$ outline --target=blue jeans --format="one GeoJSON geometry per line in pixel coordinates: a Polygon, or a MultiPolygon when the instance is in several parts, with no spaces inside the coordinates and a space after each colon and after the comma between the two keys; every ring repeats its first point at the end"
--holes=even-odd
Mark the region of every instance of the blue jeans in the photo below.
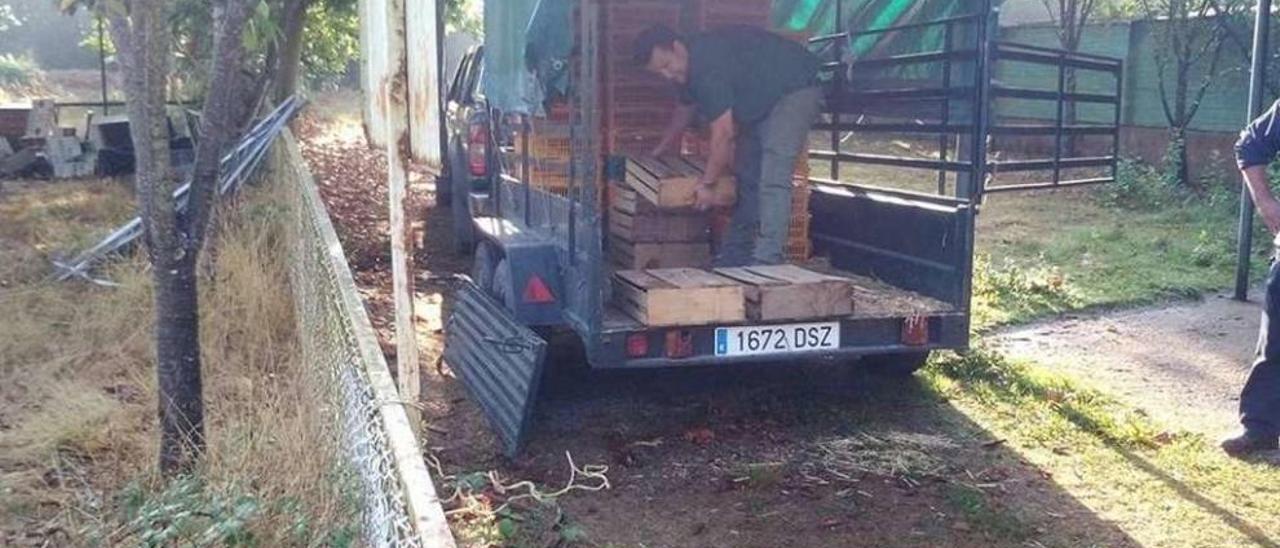
{"type": "Polygon", "coordinates": [[[1241,423],[1250,435],[1275,437],[1280,435],[1280,322],[1273,322],[1272,319],[1280,319],[1280,261],[1273,261],[1269,271],[1255,362],[1241,394],[1239,410],[1241,423]]]}
{"type": "Polygon", "coordinates": [[[728,228],[715,261],[716,266],[739,266],[765,264],[780,264],[784,262],[784,249],[790,224],[793,174],[797,157],[802,149],[807,148],[809,131],[820,110],[823,96],[820,87],[810,87],[795,91],[779,99],[766,118],[752,126],[739,127],[735,142],[734,170],[737,181],[737,199],[728,228]]]}

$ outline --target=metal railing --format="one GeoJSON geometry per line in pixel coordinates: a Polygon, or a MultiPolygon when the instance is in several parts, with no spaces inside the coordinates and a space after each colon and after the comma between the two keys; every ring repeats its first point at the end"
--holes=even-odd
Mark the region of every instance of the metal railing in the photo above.
{"type": "MultiPolygon", "coordinates": [[[[841,31],[809,39],[812,46],[828,46],[823,70],[829,77],[827,120],[815,124],[812,129],[830,133],[830,148],[808,151],[811,159],[830,162],[830,179],[812,178],[816,182],[840,182],[841,164],[866,164],[936,171],[938,195],[948,195],[948,174],[955,174],[955,198],[979,202],[984,193],[1078,186],[1114,181],[1117,166],[1123,67],[1120,59],[995,40],[996,16],[985,1],[977,13],[860,31],[841,31]],[[854,59],[845,58],[847,46],[859,37],[940,29],[941,44],[926,49],[854,59]],[[910,135],[936,143],[936,152],[930,157],[859,153],[841,150],[847,135],[910,135]],[[1058,84],[1051,89],[1029,88],[993,84],[991,75],[997,63],[1027,63],[1056,70],[1058,84]],[[991,137],[1052,137],[1054,150],[1047,158],[1001,159],[989,157],[991,137]],[[1053,123],[993,123],[995,104],[1001,98],[1053,103],[1053,123]],[[1113,116],[1109,123],[1080,124],[1067,121],[1068,104],[1114,105],[1113,116]],[[1069,75],[1097,73],[1113,76],[1114,87],[1108,92],[1068,90],[1069,75]],[[1076,137],[1111,137],[1109,150],[1092,156],[1070,154],[1064,145],[1076,137]],[[999,173],[1050,171],[1045,180],[1001,185],[991,184],[999,173]],[[1107,168],[1108,174],[1063,180],[1064,170],[1107,168]],[[915,77],[891,77],[914,69],[915,77]]],[[[842,21],[842,2],[836,1],[837,21],[842,21]]]]}

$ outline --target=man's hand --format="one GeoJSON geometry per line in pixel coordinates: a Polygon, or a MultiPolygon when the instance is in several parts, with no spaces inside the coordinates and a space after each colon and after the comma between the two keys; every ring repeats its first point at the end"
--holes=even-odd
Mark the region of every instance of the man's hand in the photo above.
{"type": "Polygon", "coordinates": [[[710,209],[714,206],[713,198],[715,197],[711,186],[703,184],[699,184],[695,192],[695,202],[694,207],[699,211],[706,211],[710,209]]]}
{"type": "Polygon", "coordinates": [[[1262,200],[1257,205],[1257,209],[1263,222],[1268,228],[1272,235],[1280,235],[1280,201],[1272,199],[1270,200],[1262,200]]]}

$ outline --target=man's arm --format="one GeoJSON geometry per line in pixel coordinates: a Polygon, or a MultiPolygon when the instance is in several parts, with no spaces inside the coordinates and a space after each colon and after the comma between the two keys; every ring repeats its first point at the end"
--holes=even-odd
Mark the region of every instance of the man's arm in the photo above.
{"type": "Polygon", "coordinates": [[[732,116],[732,109],[727,109],[711,123],[710,150],[704,172],[699,182],[696,207],[702,210],[708,209],[713,205],[710,201],[711,197],[710,187],[725,173],[729,170],[729,166],[736,128],[732,116]]]}
{"type": "Polygon", "coordinates": [[[693,121],[696,109],[694,105],[681,102],[675,107],[668,125],[664,131],[661,139],[650,154],[655,157],[664,155],[679,141],[685,131],[693,121]]]}
{"type": "Polygon", "coordinates": [[[732,148],[736,129],[731,109],[725,111],[711,123],[710,132],[710,150],[705,170],[699,183],[704,186],[712,186],[729,168],[729,160],[732,155],[732,148]]]}
{"type": "Polygon", "coordinates": [[[1265,165],[1255,165],[1242,170],[1243,177],[1255,204],[1260,216],[1265,224],[1273,235],[1280,235],[1280,203],[1273,194],[1270,188],[1265,165]]]}
{"type": "Polygon", "coordinates": [[[1265,112],[1249,124],[1242,132],[1235,146],[1236,158],[1244,180],[1262,220],[1273,234],[1280,234],[1280,204],[1271,191],[1266,171],[1266,167],[1280,151],[1280,100],[1265,112]]]}

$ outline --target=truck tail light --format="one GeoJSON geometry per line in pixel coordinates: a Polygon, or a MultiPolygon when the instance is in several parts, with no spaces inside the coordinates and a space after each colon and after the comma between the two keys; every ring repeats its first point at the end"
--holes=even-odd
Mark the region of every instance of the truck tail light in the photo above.
{"type": "Polygon", "coordinates": [[[626,343],[626,348],[627,356],[631,358],[639,358],[647,356],[649,352],[648,343],[648,338],[646,333],[633,333],[627,336],[626,343]]]}
{"type": "Polygon", "coordinates": [[[530,276],[523,291],[523,302],[530,304],[543,304],[555,302],[555,298],[547,285],[540,276],[535,274],[530,276]]]}
{"type": "Polygon", "coordinates": [[[665,355],[669,358],[684,358],[693,355],[693,340],[692,333],[687,330],[672,330],[665,333],[665,355]]]}
{"type": "Polygon", "coordinates": [[[487,150],[489,138],[489,132],[487,127],[484,123],[474,122],[470,124],[468,134],[468,160],[469,170],[472,176],[481,177],[487,173],[487,150]]]}
{"type": "Polygon", "coordinates": [[[913,346],[921,346],[927,344],[929,340],[929,318],[926,316],[917,316],[906,317],[903,322],[901,336],[903,344],[913,346]]]}

